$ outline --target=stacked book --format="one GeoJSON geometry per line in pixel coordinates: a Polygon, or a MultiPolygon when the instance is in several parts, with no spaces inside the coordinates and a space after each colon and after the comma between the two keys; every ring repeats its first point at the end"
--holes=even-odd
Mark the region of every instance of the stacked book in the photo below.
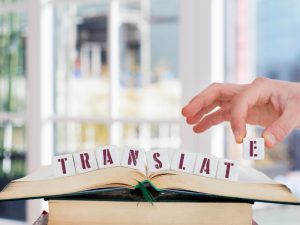
{"type": "Polygon", "coordinates": [[[252,225],[252,205],[255,201],[285,204],[300,204],[287,187],[272,180],[265,175],[251,168],[236,165],[235,161],[180,151],[173,153],[162,150],[157,150],[146,152],[141,148],[127,147],[120,150],[113,146],[103,146],[94,151],[87,151],[54,157],[52,165],[43,167],[24,178],[12,181],[9,185],[0,192],[0,201],[23,199],[43,198],[49,202],[49,225],[112,224],[142,224],[146,225],[155,224],[175,225],[180,224],[221,225],[252,225]]]}

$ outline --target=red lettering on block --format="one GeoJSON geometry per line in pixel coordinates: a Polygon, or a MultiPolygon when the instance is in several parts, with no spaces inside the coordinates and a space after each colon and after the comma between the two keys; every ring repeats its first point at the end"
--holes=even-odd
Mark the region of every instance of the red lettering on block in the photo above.
{"type": "Polygon", "coordinates": [[[130,148],[128,160],[128,165],[131,165],[133,163],[135,167],[137,165],[137,161],[139,153],[139,151],[137,150],[131,150],[130,148]]]}
{"type": "Polygon", "coordinates": [[[110,151],[108,150],[110,149],[103,149],[103,164],[106,165],[108,164],[106,163],[113,164],[113,162],[110,151]]]}
{"type": "Polygon", "coordinates": [[[234,163],[224,162],[224,165],[226,165],[226,169],[225,178],[229,178],[230,170],[231,166],[234,166],[234,163]]]}
{"type": "Polygon", "coordinates": [[[83,169],[91,168],[91,166],[89,162],[89,154],[87,153],[84,153],[80,154],[80,157],[82,168],[83,169]]]}
{"type": "Polygon", "coordinates": [[[179,169],[185,170],[185,167],[183,165],[185,154],[182,153],[180,156],[179,169]]]}
{"type": "Polygon", "coordinates": [[[200,173],[206,172],[204,173],[209,174],[210,174],[210,159],[206,158],[204,158],[202,164],[200,171],[200,173]]]}
{"type": "Polygon", "coordinates": [[[57,160],[59,161],[57,162],[60,162],[62,169],[63,174],[66,174],[66,168],[65,161],[67,161],[67,158],[62,158],[57,160]]]}
{"type": "Polygon", "coordinates": [[[257,155],[258,154],[254,154],[254,150],[257,149],[256,142],[257,141],[250,141],[250,156],[253,157],[253,156],[256,157],[257,155]]]}
{"type": "Polygon", "coordinates": [[[156,162],[155,167],[157,169],[163,168],[162,167],[162,163],[160,159],[157,158],[160,157],[160,153],[154,153],[153,156],[154,161],[156,162]]]}

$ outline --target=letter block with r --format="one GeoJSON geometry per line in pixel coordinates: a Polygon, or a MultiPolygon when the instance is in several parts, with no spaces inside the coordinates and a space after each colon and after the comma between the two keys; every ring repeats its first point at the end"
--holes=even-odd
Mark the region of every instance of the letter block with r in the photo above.
{"type": "Polygon", "coordinates": [[[77,173],[83,173],[95,170],[99,169],[98,168],[98,167],[94,151],[83,151],[81,152],[77,152],[73,154],[76,170],[77,173]]]}

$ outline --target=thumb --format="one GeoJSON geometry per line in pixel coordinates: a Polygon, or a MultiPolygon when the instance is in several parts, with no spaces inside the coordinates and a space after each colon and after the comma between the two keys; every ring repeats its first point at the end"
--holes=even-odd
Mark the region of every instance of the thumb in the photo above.
{"type": "Polygon", "coordinates": [[[293,119],[294,115],[295,116],[292,112],[294,112],[290,109],[288,109],[284,111],[284,112],[281,116],[267,127],[264,131],[262,135],[265,140],[265,143],[267,147],[272,147],[277,143],[283,141],[289,134],[292,130],[296,128],[297,125],[293,119]]]}

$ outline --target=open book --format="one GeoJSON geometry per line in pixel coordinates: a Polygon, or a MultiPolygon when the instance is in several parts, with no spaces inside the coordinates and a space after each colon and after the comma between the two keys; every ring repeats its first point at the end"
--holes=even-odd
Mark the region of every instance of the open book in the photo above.
{"type": "Polygon", "coordinates": [[[229,181],[200,176],[176,171],[161,171],[152,173],[147,176],[136,169],[121,167],[121,166],[92,171],[87,173],[77,174],[73,176],[63,177],[55,177],[51,166],[44,166],[34,173],[24,178],[12,181],[0,194],[0,200],[43,198],[53,199],[58,198],[80,198],[84,199],[90,197],[102,199],[106,198],[119,199],[133,199],[143,192],[145,198],[145,191],[149,191],[150,196],[155,200],[176,200],[176,196],[182,199],[207,199],[207,201],[222,199],[224,200],[229,199],[232,201],[257,201],[295,204],[299,203],[287,187],[273,181],[265,175],[251,168],[240,167],[240,173],[238,181],[229,181]]]}

